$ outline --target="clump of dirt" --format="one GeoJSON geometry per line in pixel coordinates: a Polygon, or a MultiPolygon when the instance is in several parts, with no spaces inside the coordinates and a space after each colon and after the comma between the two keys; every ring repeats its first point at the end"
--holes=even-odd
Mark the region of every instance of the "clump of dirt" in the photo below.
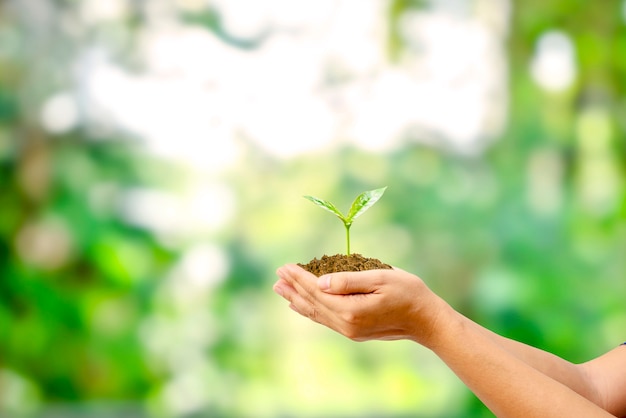
{"type": "Polygon", "coordinates": [[[325,274],[337,272],[354,271],[359,271],[379,269],[393,269],[390,265],[386,264],[375,258],[367,258],[359,254],[350,254],[349,256],[344,254],[337,254],[332,256],[324,255],[318,260],[316,257],[307,264],[298,263],[299,266],[319,277],[325,274]]]}

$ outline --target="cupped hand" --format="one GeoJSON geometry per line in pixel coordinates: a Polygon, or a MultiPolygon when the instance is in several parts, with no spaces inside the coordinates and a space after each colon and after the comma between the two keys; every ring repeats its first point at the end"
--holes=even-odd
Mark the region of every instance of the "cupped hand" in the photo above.
{"type": "Polygon", "coordinates": [[[318,278],[295,264],[288,264],[276,270],[279,279],[274,286],[274,291],[290,302],[290,307],[298,313],[326,326],[355,341],[410,339],[429,347],[436,329],[438,318],[448,304],[432,292],[419,277],[399,269],[333,273],[318,278]]]}

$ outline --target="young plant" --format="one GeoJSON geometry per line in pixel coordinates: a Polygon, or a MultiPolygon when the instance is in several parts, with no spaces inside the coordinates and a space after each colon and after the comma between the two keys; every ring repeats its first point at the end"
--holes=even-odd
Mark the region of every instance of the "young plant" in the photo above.
{"type": "Polygon", "coordinates": [[[328,201],[311,196],[303,196],[308,200],[336,215],[343,223],[346,231],[347,249],[347,255],[350,256],[350,236],[349,232],[353,222],[356,218],[362,214],[373,205],[381,198],[387,187],[386,187],[364,192],[355,198],[347,215],[345,215],[337,209],[335,205],[328,201]]]}

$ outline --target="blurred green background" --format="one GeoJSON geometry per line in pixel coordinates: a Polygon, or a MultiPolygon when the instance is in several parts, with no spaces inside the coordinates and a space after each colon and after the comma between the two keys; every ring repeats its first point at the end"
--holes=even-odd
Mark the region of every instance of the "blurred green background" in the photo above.
{"type": "Polygon", "coordinates": [[[359,192],[387,185],[385,197],[352,227],[352,249],[418,274],[458,310],[496,332],[537,346],[576,362],[596,356],[623,341],[626,320],[626,2],[469,0],[445,1],[204,1],[6,0],[0,4],[0,416],[5,417],[308,417],[485,417],[492,416],[429,351],[408,342],[353,343],[294,314],[271,290],[277,266],[344,251],[343,226],[302,198],[305,193],[328,199],[344,209],[359,192]]]}

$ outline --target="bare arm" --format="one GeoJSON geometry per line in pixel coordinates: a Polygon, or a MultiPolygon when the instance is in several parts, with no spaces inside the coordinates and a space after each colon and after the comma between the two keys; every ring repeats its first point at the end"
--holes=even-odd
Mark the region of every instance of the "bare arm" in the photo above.
{"type": "Polygon", "coordinates": [[[514,340],[503,337],[467,319],[468,325],[472,327],[496,344],[509,353],[543,374],[565,385],[579,394],[599,405],[603,404],[594,382],[589,377],[585,368],[580,365],[569,362],[553,354],[514,340]]]}
{"type": "Polygon", "coordinates": [[[580,365],[585,371],[585,373],[596,386],[600,397],[600,401],[606,410],[619,417],[626,417],[626,345],[622,345],[617,347],[605,354],[580,365]]]}
{"type": "MultiPolygon", "coordinates": [[[[450,309],[439,322],[439,331],[434,339],[429,342],[431,348],[470,389],[500,418],[535,417],[541,418],[582,416],[587,417],[609,417],[613,416],[585,397],[578,394],[563,382],[572,382],[584,386],[585,382],[579,379],[576,372],[565,367],[566,375],[556,379],[541,372],[509,351],[484,332],[450,309]]],[[[558,360],[553,368],[559,369],[561,365],[558,360]]],[[[552,362],[552,357],[546,358],[552,362]]]]}
{"type": "MultiPolygon", "coordinates": [[[[433,350],[466,384],[491,409],[501,417],[519,417],[612,416],[606,410],[619,414],[626,396],[606,391],[609,384],[600,385],[598,381],[606,377],[601,366],[612,361],[593,363],[577,366],[548,353],[502,337],[483,328],[459,314],[440,298],[431,292],[419,278],[400,270],[334,274],[329,282],[328,277],[318,279],[296,266],[288,265],[278,270],[280,278],[274,288],[291,302],[291,307],[298,312],[354,340],[360,341],[372,339],[411,339],[433,350]]],[[[611,377],[615,380],[626,374],[626,364],[622,364],[621,374],[611,377]]]]}
{"type": "Polygon", "coordinates": [[[465,318],[467,325],[474,328],[500,347],[541,373],[557,381],[616,416],[626,417],[626,394],[623,389],[626,385],[626,345],[618,347],[600,357],[581,364],[575,364],[553,354],[514,340],[503,337],[465,318]]]}

